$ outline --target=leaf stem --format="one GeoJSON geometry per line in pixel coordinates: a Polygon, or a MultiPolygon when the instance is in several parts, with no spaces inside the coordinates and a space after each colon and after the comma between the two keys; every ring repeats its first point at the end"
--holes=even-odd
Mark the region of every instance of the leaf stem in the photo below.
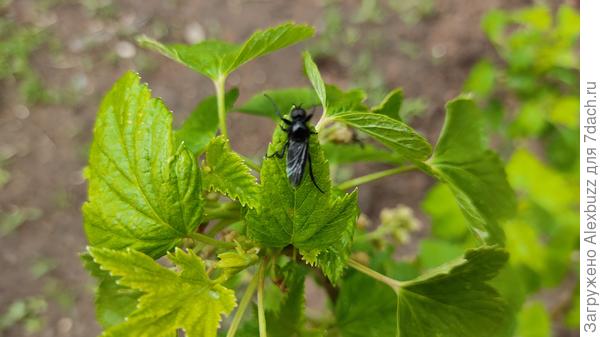
{"type": "Polygon", "coordinates": [[[408,165],[386,170],[373,173],[365,175],[360,177],[354,178],[344,182],[340,183],[337,187],[342,190],[348,189],[357,186],[371,182],[385,177],[404,172],[412,170],[416,168],[414,165],[408,165]]]}
{"type": "Polygon", "coordinates": [[[366,266],[351,258],[348,261],[348,265],[354,269],[368,276],[389,286],[393,289],[397,295],[403,283],[399,281],[384,275],[366,266]]]}
{"type": "Polygon", "coordinates": [[[248,157],[244,156],[245,155],[240,155],[244,161],[246,165],[257,172],[260,172],[261,168],[261,166],[248,157]]]}
{"type": "Polygon", "coordinates": [[[265,272],[266,266],[268,262],[267,257],[265,257],[260,266],[258,274],[258,290],[257,294],[258,310],[259,332],[259,337],[267,337],[266,324],[264,304],[264,288],[265,272]]]}
{"type": "Polygon", "coordinates": [[[225,95],[225,81],[226,77],[222,75],[215,80],[213,82],[215,86],[217,98],[218,112],[219,122],[219,126],[221,133],[224,137],[228,139],[226,118],[225,95]]]}
{"type": "Polygon", "coordinates": [[[318,132],[330,122],[331,120],[330,118],[326,117],[326,110],[327,109],[323,108],[323,114],[319,121],[317,123],[315,127],[316,131],[318,132]]]}
{"type": "Polygon", "coordinates": [[[227,242],[218,240],[198,232],[194,232],[189,234],[189,237],[194,240],[197,241],[213,246],[221,248],[235,248],[236,244],[232,242],[227,242]]]}
{"type": "Polygon", "coordinates": [[[247,287],[241,300],[238,308],[232,321],[227,333],[226,337],[234,337],[241,321],[248,306],[257,287],[259,277],[259,273],[256,273],[247,287]]]}

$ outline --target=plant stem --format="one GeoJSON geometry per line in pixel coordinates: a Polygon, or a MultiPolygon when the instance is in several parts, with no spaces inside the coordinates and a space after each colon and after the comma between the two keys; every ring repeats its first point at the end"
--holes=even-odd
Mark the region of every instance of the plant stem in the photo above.
{"type": "Polygon", "coordinates": [[[378,272],[362,264],[351,258],[348,261],[348,265],[358,271],[368,276],[389,286],[393,289],[396,294],[398,294],[402,284],[400,281],[393,279],[378,272]]]}
{"type": "Polygon", "coordinates": [[[416,167],[412,165],[406,165],[408,166],[403,166],[386,170],[373,173],[359,177],[351,179],[347,181],[340,183],[337,187],[342,190],[368,183],[385,177],[415,169],[416,167]]]}
{"type": "Polygon", "coordinates": [[[223,219],[213,226],[207,233],[208,236],[213,237],[219,232],[233,224],[240,222],[233,219],[223,219]]]}
{"type": "Polygon", "coordinates": [[[254,275],[251,281],[248,285],[241,300],[238,308],[229,328],[226,337],[234,337],[237,330],[247,308],[248,304],[249,304],[256,289],[258,283],[259,273],[254,275]]]}
{"type": "Polygon", "coordinates": [[[194,240],[197,241],[213,246],[221,248],[232,248],[236,247],[236,244],[232,242],[227,242],[218,240],[210,237],[201,233],[195,232],[189,234],[189,237],[194,240]]]}
{"type": "Polygon", "coordinates": [[[225,95],[225,82],[226,76],[220,76],[214,82],[217,98],[218,112],[219,122],[219,126],[221,133],[224,137],[228,139],[226,119],[225,95]]]}
{"type": "Polygon", "coordinates": [[[258,290],[257,294],[258,310],[259,332],[259,337],[267,337],[266,325],[264,303],[264,288],[265,270],[268,261],[266,257],[262,262],[259,269],[258,278],[258,290]]]}

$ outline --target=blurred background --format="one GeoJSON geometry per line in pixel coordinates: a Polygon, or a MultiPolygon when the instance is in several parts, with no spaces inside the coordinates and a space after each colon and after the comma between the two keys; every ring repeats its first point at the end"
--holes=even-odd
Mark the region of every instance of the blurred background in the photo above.
{"type": "MultiPolygon", "coordinates": [[[[473,95],[482,109],[491,143],[507,164],[508,178],[519,196],[519,214],[505,226],[511,263],[494,283],[509,300],[518,317],[516,337],[577,336],[579,320],[578,300],[578,43],[579,28],[578,1],[479,0],[359,0],[345,1],[323,0],[289,1],[247,0],[0,0],[0,336],[95,336],[101,330],[94,319],[93,282],[82,268],[78,255],[86,246],[80,210],[87,191],[83,175],[96,110],[104,93],[124,71],[134,68],[173,112],[177,126],[203,97],[214,94],[212,84],[191,70],[135,45],[135,36],[142,33],[164,42],[196,43],[211,37],[240,42],[257,29],[289,20],[315,25],[318,36],[301,45],[289,48],[247,64],[231,76],[227,85],[240,87],[240,103],[264,89],[309,85],[302,71],[301,50],[310,49],[327,81],[347,89],[357,85],[367,90],[370,104],[376,104],[394,87],[404,88],[403,118],[434,143],[444,119],[444,103],[463,92],[473,95]]],[[[395,256],[425,270],[458,256],[472,244],[465,222],[448,189],[417,172],[378,181],[360,188],[361,225],[392,234],[389,244],[400,248],[395,256]]],[[[235,113],[229,121],[233,149],[258,159],[264,154],[274,126],[272,121],[235,113]]],[[[362,174],[386,167],[381,164],[365,164],[353,167],[341,167],[335,172],[339,177],[362,174]]]]}

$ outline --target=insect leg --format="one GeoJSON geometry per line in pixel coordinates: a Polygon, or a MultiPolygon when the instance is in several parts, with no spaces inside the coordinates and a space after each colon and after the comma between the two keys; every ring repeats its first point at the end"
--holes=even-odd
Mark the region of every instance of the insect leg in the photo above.
{"type": "Polygon", "coordinates": [[[265,93],[264,96],[269,100],[273,107],[277,115],[285,124],[290,125],[292,122],[289,120],[283,117],[281,113],[279,108],[275,102],[270,96],[265,93]]]}
{"type": "Polygon", "coordinates": [[[270,155],[268,154],[265,156],[268,158],[272,158],[275,156],[278,158],[283,158],[283,157],[285,154],[285,152],[289,145],[289,141],[285,143],[281,151],[282,152],[275,152],[270,155]]]}
{"type": "Polygon", "coordinates": [[[307,150],[308,161],[309,167],[309,173],[311,180],[315,186],[321,193],[325,194],[325,193],[318,185],[315,180],[312,168],[312,162],[310,154],[311,153],[307,150]]]}

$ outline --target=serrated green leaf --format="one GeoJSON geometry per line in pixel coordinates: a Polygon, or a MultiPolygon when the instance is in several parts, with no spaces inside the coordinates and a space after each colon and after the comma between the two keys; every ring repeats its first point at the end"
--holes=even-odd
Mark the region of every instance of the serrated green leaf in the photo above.
{"type": "Polygon", "coordinates": [[[377,106],[372,108],[371,111],[374,113],[382,114],[394,119],[398,120],[402,120],[400,113],[404,99],[404,94],[401,88],[396,88],[386,95],[382,102],[377,106]]]}
{"type": "Polygon", "coordinates": [[[256,31],[241,45],[212,40],[192,45],[176,44],[164,44],[144,36],[138,38],[138,43],[144,47],[157,51],[165,56],[185,65],[214,80],[225,77],[242,65],[254,59],[290,45],[297,43],[310,37],[315,33],[313,27],[291,23],[285,23],[268,29],[256,31]]]}
{"type": "MultiPolygon", "coordinates": [[[[192,112],[185,120],[179,129],[175,130],[174,134],[178,142],[184,142],[186,147],[197,156],[205,151],[210,141],[215,135],[218,129],[219,122],[217,100],[215,96],[210,96],[199,103],[192,112]]],[[[225,110],[230,111],[238,97],[239,93],[238,88],[233,88],[225,94],[225,110]]]]}
{"type": "Polygon", "coordinates": [[[424,137],[420,135],[407,125],[400,121],[381,114],[356,112],[346,112],[331,116],[335,120],[341,122],[357,129],[369,135],[398,154],[409,160],[416,161],[421,161],[427,159],[431,153],[431,146],[424,137]]]}
{"type": "Polygon", "coordinates": [[[206,273],[204,262],[197,256],[192,253],[186,253],[178,248],[167,257],[179,268],[179,272],[161,266],[148,256],[134,250],[118,251],[109,249],[89,248],[90,253],[96,262],[113,276],[119,277],[118,284],[144,292],[139,300],[137,309],[123,322],[104,331],[103,337],[137,336],[142,337],[172,337],[178,329],[184,329],[188,337],[215,337],[222,316],[229,314],[236,305],[234,292],[211,280],[206,273]]]}
{"type": "Polygon", "coordinates": [[[258,248],[252,248],[246,251],[238,245],[235,251],[228,251],[218,254],[219,261],[216,263],[216,267],[223,270],[223,271],[228,278],[237,273],[241,271],[258,262],[258,248]]]}
{"type": "Polygon", "coordinates": [[[206,157],[202,165],[202,169],[204,177],[204,188],[208,190],[220,192],[232,199],[240,201],[242,205],[254,208],[258,207],[259,185],[242,158],[230,148],[228,140],[223,136],[217,136],[209,144],[207,150],[206,157]]]}
{"type": "Polygon", "coordinates": [[[156,257],[161,256],[195,229],[203,213],[203,201],[201,197],[201,182],[200,173],[194,155],[181,146],[175,149],[171,130],[172,116],[160,100],[152,98],[149,89],[139,83],[139,77],[130,71],[122,77],[105,97],[98,112],[86,175],[89,181],[88,200],[83,206],[84,228],[90,245],[115,249],[130,247],[156,257]]]}
{"type": "Polygon", "coordinates": [[[327,96],[325,84],[316,65],[311,56],[308,52],[303,52],[304,67],[305,71],[308,78],[317,96],[321,102],[321,104],[324,109],[324,114],[328,113],[326,109],[328,105],[327,96]]]}
{"type": "Polygon", "coordinates": [[[267,117],[272,119],[279,120],[279,117],[270,101],[265,96],[265,94],[272,98],[283,114],[289,113],[293,106],[301,106],[306,109],[319,105],[320,102],[313,89],[307,88],[285,88],[287,89],[268,90],[260,93],[252,97],[240,107],[236,108],[235,110],[240,112],[267,117]]]}
{"type": "Polygon", "coordinates": [[[322,148],[330,162],[336,164],[348,164],[358,162],[377,162],[395,164],[401,164],[405,162],[405,159],[401,156],[382,148],[379,148],[369,144],[344,144],[327,143],[322,144],[322,148]]]}
{"type": "Polygon", "coordinates": [[[499,222],[512,216],[516,208],[515,196],[507,181],[502,162],[497,155],[486,148],[480,118],[479,111],[473,101],[465,98],[459,98],[447,104],[447,113],[445,123],[430,163],[435,175],[448,184],[453,191],[459,205],[477,237],[489,243],[504,243],[504,235],[500,226],[499,222]]]}
{"type": "Polygon", "coordinates": [[[486,336],[494,337],[509,336],[513,322],[513,317],[505,301],[501,299],[495,290],[485,282],[497,275],[508,259],[508,254],[503,250],[492,247],[483,247],[467,251],[464,257],[459,260],[441,267],[413,281],[405,282],[398,293],[397,336],[406,337],[429,337],[434,336],[457,337],[480,337],[484,330],[486,336]]]}
{"type": "Polygon", "coordinates": [[[346,221],[346,227],[335,242],[325,249],[319,249],[319,252],[316,258],[315,264],[322,270],[324,275],[334,284],[337,284],[347,266],[347,262],[352,252],[352,247],[353,239],[356,227],[356,221],[361,211],[356,207],[352,208],[354,209],[346,211],[355,214],[343,214],[347,219],[342,221],[346,221]]]}
{"type": "Polygon", "coordinates": [[[95,293],[96,319],[105,330],[112,326],[122,323],[136,308],[138,299],[142,293],[127,288],[117,284],[117,278],[111,276],[108,272],[101,269],[99,264],[94,261],[90,254],[86,253],[81,255],[82,260],[85,268],[97,281],[97,287],[95,293]]]}
{"type": "MultiPolygon", "coordinates": [[[[261,170],[261,178],[262,190],[260,198],[262,207],[257,210],[251,210],[247,212],[246,217],[249,235],[261,244],[268,247],[283,247],[291,243],[298,248],[308,250],[325,248],[334,243],[346,228],[348,222],[356,223],[357,193],[347,194],[342,197],[332,195],[328,164],[320,148],[317,137],[311,136],[309,143],[309,149],[315,181],[324,192],[320,192],[311,181],[307,162],[303,180],[298,187],[294,187],[289,183],[286,171],[286,160],[274,157],[264,160],[261,170]]],[[[287,134],[277,127],[272,140],[267,153],[273,153],[281,150],[287,140],[287,134]]]]}

